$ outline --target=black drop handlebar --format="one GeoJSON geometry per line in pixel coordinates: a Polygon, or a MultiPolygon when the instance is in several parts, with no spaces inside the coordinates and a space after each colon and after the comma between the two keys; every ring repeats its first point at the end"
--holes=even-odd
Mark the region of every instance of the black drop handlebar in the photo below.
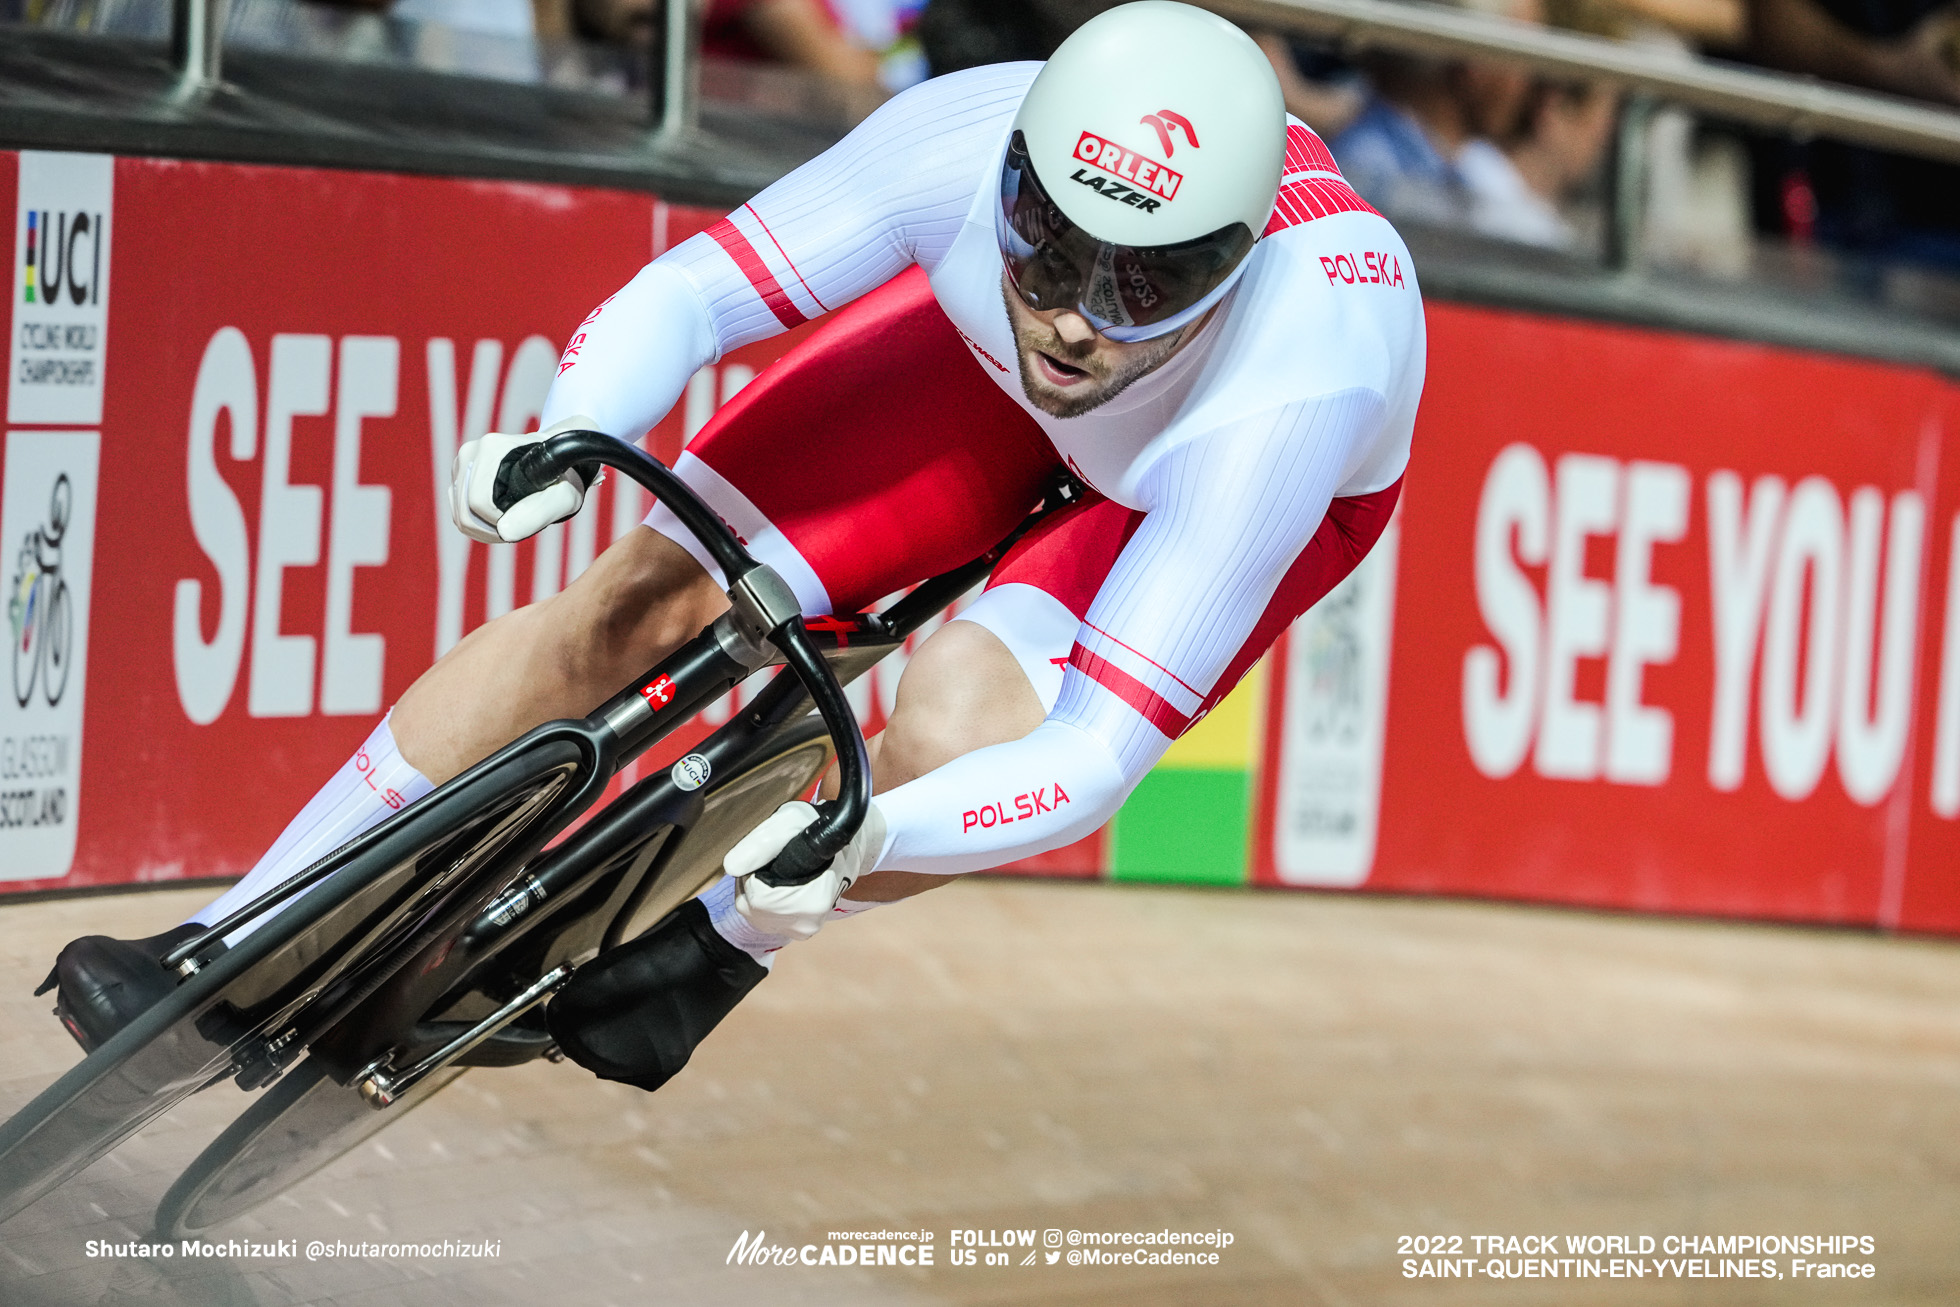
{"type": "MultiPolygon", "coordinates": [[[[839,798],[817,803],[819,818],[790,840],[770,865],[756,874],[770,885],[798,885],[813,879],[852,840],[867,814],[870,801],[870,771],[865,742],[841,686],[808,637],[800,612],[776,621],[764,634],[806,688],[835,744],[839,765],[839,798]]],[[[666,466],[631,444],[595,431],[569,431],[535,444],[500,469],[495,496],[500,509],[552,485],[568,470],[576,470],[590,486],[594,465],[610,466],[643,487],[676,515],[719,565],[733,594],[744,578],[761,567],[722,520],[666,466]]]]}

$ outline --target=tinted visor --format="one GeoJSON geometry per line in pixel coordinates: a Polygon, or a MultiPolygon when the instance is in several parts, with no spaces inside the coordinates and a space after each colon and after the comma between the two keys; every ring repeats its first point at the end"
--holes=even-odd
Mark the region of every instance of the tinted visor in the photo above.
{"type": "MultiPolygon", "coordinates": [[[[1007,274],[1023,301],[1038,312],[1068,308],[1082,314],[1103,336],[1123,342],[1145,339],[1177,329],[1204,312],[1224,294],[1255,240],[1245,224],[1236,222],[1190,241],[1155,247],[1138,247],[1101,242],[1068,219],[1036,176],[1021,132],[1014,132],[1002,170],[997,235],[1007,274]]],[[[1077,174],[1101,180],[1101,173],[1083,164],[1077,174]]]]}

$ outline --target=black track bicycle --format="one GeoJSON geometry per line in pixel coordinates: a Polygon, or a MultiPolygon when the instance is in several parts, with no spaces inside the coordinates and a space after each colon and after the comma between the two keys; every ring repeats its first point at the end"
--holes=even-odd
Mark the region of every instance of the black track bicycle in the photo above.
{"type": "Polygon", "coordinates": [[[567,432],[531,448],[498,493],[506,504],[553,482],[567,469],[606,464],[648,489],[702,541],[729,580],[730,610],[587,717],[541,725],[166,955],[161,964],[181,976],[175,989],[0,1126],[0,1221],[23,1209],[192,1094],[227,1079],[258,1096],[166,1192],[155,1219],[159,1238],[191,1236],[249,1210],[319,1170],[470,1069],[558,1057],[538,1009],[586,960],[651,928],[718,876],[726,851],[781,803],[808,792],[836,760],[839,793],[760,875],[774,885],[808,881],[853,837],[869,806],[870,776],[863,738],[842,690],[983,577],[1027,527],[1080,492],[1059,479],[1021,527],[984,556],[922,584],[883,613],[859,613],[807,629],[793,595],[675,475],[636,447],[595,432],[567,432]],[[781,663],[789,668],[679,763],[641,779],[574,830],[618,772],[740,681],[781,663]],[[229,949],[223,939],[255,920],[263,923],[229,949]]]}

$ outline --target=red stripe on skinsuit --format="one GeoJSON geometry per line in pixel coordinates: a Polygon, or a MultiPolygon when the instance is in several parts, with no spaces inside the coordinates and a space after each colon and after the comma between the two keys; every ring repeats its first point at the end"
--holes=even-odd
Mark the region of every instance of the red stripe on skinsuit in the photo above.
{"type": "Polygon", "coordinates": [[[1077,644],[1071,651],[1069,664],[1121,699],[1168,739],[1177,739],[1190,725],[1190,718],[1178,712],[1171,704],[1134,677],[1077,644]]]}
{"type": "Polygon", "coordinates": [[[772,312],[787,329],[802,325],[807,319],[783,290],[752,245],[728,219],[724,218],[709,229],[708,234],[729,254],[772,312]]]}

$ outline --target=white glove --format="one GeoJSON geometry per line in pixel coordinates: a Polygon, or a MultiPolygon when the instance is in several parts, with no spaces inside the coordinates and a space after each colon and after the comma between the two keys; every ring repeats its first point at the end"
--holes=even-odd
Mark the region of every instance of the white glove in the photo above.
{"type": "Polygon", "coordinates": [[[558,481],[501,511],[493,501],[498,472],[506,460],[563,431],[595,429],[597,424],[588,417],[576,414],[537,432],[517,435],[490,433],[461,445],[453,464],[450,503],[453,522],[465,535],[485,543],[514,543],[534,535],[552,523],[568,519],[578,511],[589,487],[579,473],[568,469],[558,481]]]}
{"type": "Polygon", "coordinates": [[[807,802],[796,801],[784,804],[733,847],[724,860],[724,871],[741,879],[735,903],[738,910],[759,931],[803,940],[814,935],[847,888],[868,871],[885,844],[886,822],[874,800],[856,836],[815,879],[798,886],[771,886],[752,875],[768,865],[791,839],[816,819],[816,809],[807,802]]]}

